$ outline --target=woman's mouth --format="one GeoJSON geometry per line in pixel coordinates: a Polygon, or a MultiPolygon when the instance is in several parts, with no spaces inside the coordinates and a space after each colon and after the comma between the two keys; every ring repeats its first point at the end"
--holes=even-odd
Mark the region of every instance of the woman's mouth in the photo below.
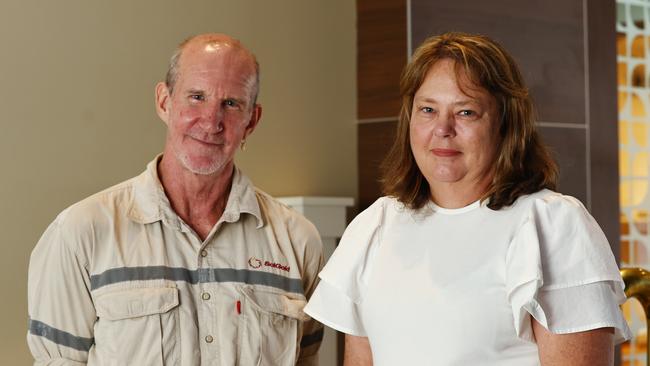
{"type": "Polygon", "coordinates": [[[462,153],[459,151],[454,149],[434,148],[435,149],[431,149],[431,151],[435,156],[444,157],[452,157],[460,155],[462,153]]]}

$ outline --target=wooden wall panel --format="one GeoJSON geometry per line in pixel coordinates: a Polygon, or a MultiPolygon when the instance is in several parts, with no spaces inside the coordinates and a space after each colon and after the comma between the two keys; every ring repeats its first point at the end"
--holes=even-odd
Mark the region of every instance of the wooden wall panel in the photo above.
{"type": "Polygon", "coordinates": [[[366,208],[381,196],[381,190],[379,182],[380,174],[379,165],[392,145],[394,139],[397,121],[386,122],[364,123],[358,125],[359,188],[359,207],[360,211],[366,208]]]}
{"type": "Polygon", "coordinates": [[[558,185],[561,193],[577,197],[583,203],[588,201],[587,193],[585,186],[587,180],[586,151],[586,136],[585,129],[574,129],[543,127],[539,127],[538,130],[542,137],[543,141],[549,148],[559,167],[560,177],[558,185]]]}
{"type": "Polygon", "coordinates": [[[358,40],[357,47],[358,119],[396,117],[400,108],[399,87],[399,78],[407,59],[407,49],[406,0],[357,0],[357,30],[358,40]]]}
{"type": "Polygon", "coordinates": [[[587,132],[590,145],[590,171],[591,211],[607,236],[615,256],[619,259],[620,251],[620,217],[618,151],[618,127],[616,57],[616,33],[615,29],[616,15],[615,1],[590,1],[586,2],[588,54],[588,104],[590,128],[587,132]]]}

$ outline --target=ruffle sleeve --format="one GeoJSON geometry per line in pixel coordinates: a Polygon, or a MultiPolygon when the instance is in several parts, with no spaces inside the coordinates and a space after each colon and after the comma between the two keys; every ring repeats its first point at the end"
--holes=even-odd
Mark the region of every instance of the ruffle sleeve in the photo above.
{"type": "Polygon", "coordinates": [[[618,306],[625,301],[624,286],[616,262],[606,238],[599,226],[579,201],[571,197],[550,192],[546,195],[534,199],[530,210],[524,217],[509,247],[506,258],[506,288],[513,315],[515,330],[520,338],[534,342],[530,315],[551,332],[558,334],[571,333],[606,327],[614,327],[616,344],[628,339],[632,336],[618,306]]]}
{"type": "Polygon", "coordinates": [[[319,275],[321,281],[304,310],[309,315],[327,325],[342,332],[359,336],[366,336],[365,331],[357,308],[363,297],[363,293],[372,269],[372,259],[380,243],[381,229],[384,216],[385,206],[391,200],[387,198],[381,198],[356,217],[346,229],[335,251],[319,275]]]}

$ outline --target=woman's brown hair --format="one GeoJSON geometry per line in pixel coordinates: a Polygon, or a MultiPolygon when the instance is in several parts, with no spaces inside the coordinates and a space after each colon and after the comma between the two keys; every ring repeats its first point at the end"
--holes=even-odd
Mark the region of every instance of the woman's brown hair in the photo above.
{"type": "Polygon", "coordinates": [[[447,33],[427,39],[415,52],[412,59],[402,72],[400,87],[402,102],[395,142],[382,164],[382,182],[384,194],[395,197],[410,208],[419,209],[432,198],[429,185],[417,165],[410,146],[409,127],[414,97],[432,66],[442,59],[454,60],[457,80],[461,80],[460,73],[465,73],[473,87],[481,87],[495,97],[501,117],[499,125],[500,139],[492,182],[481,200],[488,199],[488,207],[495,210],[510,205],[520,196],[536,192],[544,188],[555,190],[558,173],[557,166],[546,147],[542,143],[536,130],[533,104],[518,67],[513,58],[496,42],[485,36],[460,33],[447,33]]]}

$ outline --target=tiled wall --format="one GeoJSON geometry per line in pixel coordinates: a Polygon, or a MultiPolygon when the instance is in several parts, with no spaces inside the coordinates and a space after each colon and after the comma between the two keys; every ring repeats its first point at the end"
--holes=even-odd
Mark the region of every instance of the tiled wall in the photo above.
{"type": "MultiPolygon", "coordinates": [[[[650,240],[648,229],[648,212],[650,208],[650,200],[648,195],[649,167],[648,153],[650,152],[648,130],[650,123],[650,82],[647,71],[650,64],[650,1],[617,0],[617,35],[618,104],[619,118],[619,146],[621,249],[621,266],[628,266],[650,268],[648,253],[650,249],[650,240]]],[[[623,365],[646,365],[646,322],[642,307],[636,300],[629,300],[622,308],[635,337],[622,346],[623,365]]]]}

